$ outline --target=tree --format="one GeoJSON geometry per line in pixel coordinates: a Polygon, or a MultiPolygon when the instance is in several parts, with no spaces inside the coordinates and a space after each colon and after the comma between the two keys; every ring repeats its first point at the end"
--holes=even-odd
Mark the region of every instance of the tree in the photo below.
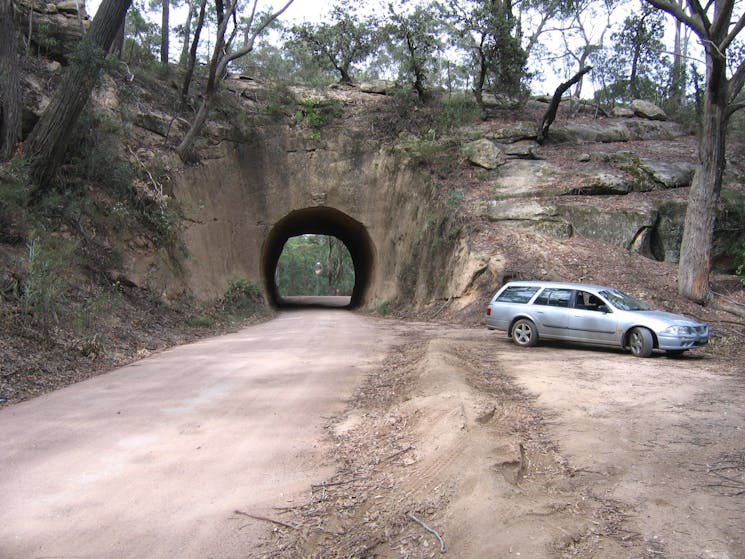
{"type": "MultiPolygon", "coordinates": [[[[572,9],[567,15],[567,27],[556,29],[564,46],[564,53],[558,55],[567,62],[567,72],[579,72],[588,65],[588,62],[595,53],[603,50],[606,33],[611,27],[611,22],[615,6],[613,0],[580,0],[572,3],[572,9]]],[[[580,99],[584,80],[582,75],[576,83],[572,96],[580,99]]]]}
{"type": "Polygon", "coordinates": [[[440,29],[439,21],[434,17],[433,8],[429,6],[417,5],[414,9],[407,13],[389,3],[389,12],[390,22],[389,31],[392,38],[398,41],[397,45],[389,45],[393,50],[394,57],[398,58],[401,64],[400,70],[403,76],[412,80],[412,85],[420,102],[425,102],[429,96],[428,85],[433,68],[435,55],[440,46],[437,36],[440,29]]]}
{"type": "Polygon", "coordinates": [[[17,143],[21,142],[21,98],[17,59],[14,4],[12,0],[0,0],[0,160],[12,158],[17,143]]]}
{"type": "Polygon", "coordinates": [[[356,63],[362,62],[378,48],[382,41],[379,20],[375,16],[359,17],[355,5],[349,0],[341,0],[330,12],[330,21],[318,24],[306,23],[294,26],[290,31],[293,41],[305,45],[322,66],[333,70],[339,74],[341,84],[352,84],[351,67],[356,63]]]}
{"type": "Polygon", "coordinates": [[[30,175],[36,186],[35,191],[36,199],[42,192],[51,188],[54,176],[64,157],[72,130],[90,96],[105,60],[106,54],[109,50],[129,7],[131,0],[103,0],[95,16],[87,33],[77,47],[72,62],[51,101],[25,142],[24,155],[30,162],[30,175]]]}
{"type": "Polygon", "coordinates": [[[161,0],[162,7],[161,28],[160,59],[162,66],[167,68],[169,60],[170,13],[170,0],[161,0]]]}
{"type": "Polygon", "coordinates": [[[463,2],[459,0],[450,0],[439,8],[451,24],[462,42],[463,47],[470,55],[473,77],[473,91],[478,103],[481,104],[484,90],[488,89],[510,96],[518,96],[523,92],[526,75],[526,65],[528,54],[521,46],[521,34],[518,21],[514,14],[512,0],[477,0],[469,2],[463,2]]]}
{"type": "Polygon", "coordinates": [[[680,294],[698,303],[706,303],[710,297],[711,251],[714,227],[726,160],[726,127],[732,114],[744,107],[745,103],[736,100],[745,83],[745,60],[741,61],[728,78],[728,54],[735,40],[745,25],[745,13],[735,14],[735,0],[711,0],[704,6],[697,0],[686,0],[686,10],[672,0],[646,0],[653,6],[670,14],[687,27],[700,39],[705,54],[706,70],[703,116],[700,131],[698,156],[699,160],[690,191],[684,226],[678,275],[678,290],[680,294]]]}
{"type": "Polygon", "coordinates": [[[242,46],[234,51],[231,49],[233,40],[238,31],[236,14],[239,0],[229,0],[225,11],[221,0],[215,0],[218,8],[218,29],[216,35],[214,48],[209,67],[208,79],[203,94],[202,102],[195,118],[181,143],[176,150],[183,162],[191,159],[194,142],[202,129],[219,90],[219,85],[225,74],[229,63],[245,56],[253,50],[255,42],[258,36],[292,4],[293,0],[288,0],[284,6],[277,11],[260,18],[256,22],[258,0],[253,0],[252,8],[247,23],[249,31],[245,36],[246,40],[242,46]],[[233,25],[230,36],[225,36],[232,21],[233,25]]]}
{"type": "Polygon", "coordinates": [[[181,91],[181,105],[182,109],[186,107],[190,87],[196,65],[199,42],[201,33],[205,20],[207,0],[200,0],[199,13],[191,45],[188,52],[188,57],[186,61],[186,70],[181,91]]]}

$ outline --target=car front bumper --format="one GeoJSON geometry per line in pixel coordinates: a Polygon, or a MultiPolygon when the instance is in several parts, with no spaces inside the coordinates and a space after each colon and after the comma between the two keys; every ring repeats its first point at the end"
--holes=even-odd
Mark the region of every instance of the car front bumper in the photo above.
{"type": "Polygon", "coordinates": [[[692,349],[707,346],[709,339],[708,335],[670,335],[658,334],[658,340],[659,350],[678,351],[692,349]]]}

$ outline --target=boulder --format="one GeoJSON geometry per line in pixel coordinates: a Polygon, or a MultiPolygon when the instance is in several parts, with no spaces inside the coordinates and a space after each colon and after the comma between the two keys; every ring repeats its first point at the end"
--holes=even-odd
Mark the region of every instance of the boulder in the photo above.
{"type": "Polygon", "coordinates": [[[548,143],[606,143],[623,142],[639,140],[668,140],[677,138],[686,134],[683,129],[678,123],[637,119],[626,119],[603,123],[583,123],[579,122],[552,126],[548,138],[548,143]]]}
{"type": "Polygon", "coordinates": [[[635,116],[634,110],[628,107],[617,106],[613,108],[611,113],[613,117],[622,118],[630,118],[635,116]]]}
{"type": "Polygon", "coordinates": [[[395,88],[395,82],[388,80],[370,80],[359,84],[359,88],[361,92],[367,93],[387,95],[391,93],[395,88]]]}
{"type": "Polygon", "coordinates": [[[500,143],[508,144],[528,140],[535,140],[537,136],[537,128],[535,123],[524,121],[490,131],[485,136],[500,143]]]}
{"type": "Polygon", "coordinates": [[[491,140],[485,138],[474,141],[468,143],[463,146],[462,151],[467,160],[473,164],[486,169],[495,169],[506,162],[506,156],[491,140]]]}
{"type": "Polygon", "coordinates": [[[653,103],[641,99],[637,99],[631,102],[631,108],[636,116],[651,120],[667,120],[667,115],[662,109],[653,103]]]}

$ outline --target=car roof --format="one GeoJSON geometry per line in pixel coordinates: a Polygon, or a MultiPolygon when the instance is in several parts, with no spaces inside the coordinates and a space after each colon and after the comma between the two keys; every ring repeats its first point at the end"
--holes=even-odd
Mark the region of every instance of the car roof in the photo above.
{"type": "Polygon", "coordinates": [[[585,284],[565,282],[530,280],[517,280],[506,283],[504,287],[508,286],[541,287],[547,287],[569,289],[578,289],[591,291],[616,290],[613,288],[591,284],[585,284]]]}

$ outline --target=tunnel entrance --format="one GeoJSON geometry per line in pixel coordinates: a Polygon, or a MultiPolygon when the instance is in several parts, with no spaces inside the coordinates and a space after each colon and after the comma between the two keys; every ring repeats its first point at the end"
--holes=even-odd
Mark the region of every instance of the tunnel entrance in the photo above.
{"type": "Polygon", "coordinates": [[[365,227],[359,222],[340,211],[329,207],[314,207],[293,211],[276,223],[267,236],[262,251],[262,271],[266,292],[272,305],[277,308],[291,305],[290,301],[282,297],[277,285],[277,267],[285,244],[290,238],[302,235],[324,235],[334,237],[342,242],[349,252],[354,268],[354,283],[348,308],[357,308],[364,303],[373,275],[375,253],[373,245],[365,227]]]}

